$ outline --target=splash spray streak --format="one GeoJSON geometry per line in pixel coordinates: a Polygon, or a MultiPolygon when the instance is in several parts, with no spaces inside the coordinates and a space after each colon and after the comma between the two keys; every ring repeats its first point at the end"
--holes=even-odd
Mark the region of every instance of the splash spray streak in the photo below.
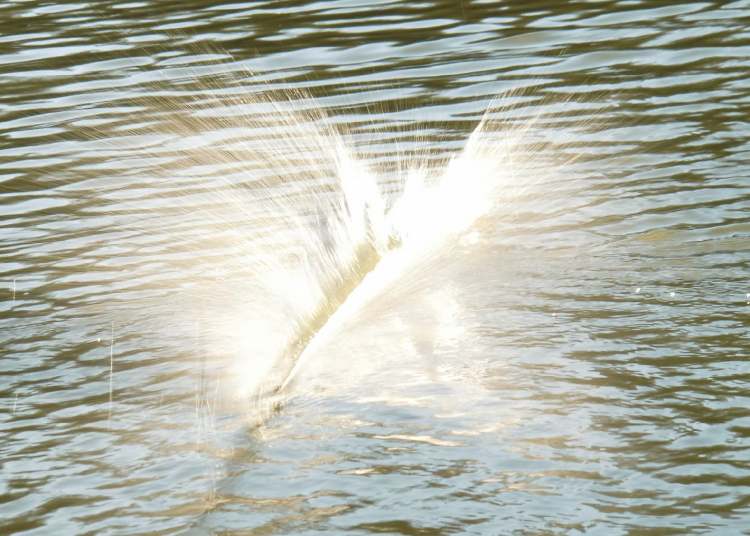
{"type": "Polygon", "coordinates": [[[113,359],[114,337],[114,322],[112,322],[111,325],[110,358],[109,383],[109,393],[108,416],[108,421],[111,422],[112,415],[113,393],[113,371],[114,363],[113,359]]]}

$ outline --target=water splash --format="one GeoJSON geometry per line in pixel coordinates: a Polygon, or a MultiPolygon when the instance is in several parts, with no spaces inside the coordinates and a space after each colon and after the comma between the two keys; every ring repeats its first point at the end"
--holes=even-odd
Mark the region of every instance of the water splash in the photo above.
{"type": "Polygon", "coordinates": [[[444,172],[429,178],[424,170],[414,170],[406,176],[402,190],[388,210],[380,196],[374,176],[363,172],[351,159],[340,171],[342,192],[346,202],[340,214],[347,214],[345,227],[354,228],[357,248],[347,250],[343,257],[346,275],[333,300],[326,296],[325,307],[314,314],[302,333],[285,354],[290,367],[279,389],[286,389],[312,356],[332,340],[368,301],[385,292],[392,283],[453,245],[483,216],[490,214],[500,201],[507,203],[519,193],[511,191],[516,187],[518,165],[514,160],[517,138],[489,141],[486,116],[471,136],[464,150],[449,162],[444,172]]]}
{"type": "MultiPolygon", "coordinates": [[[[357,156],[347,128],[328,115],[309,97],[299,92],[249,92],[208,85],[204,100],[187,103],[163,95],[150,105],[165,111],[161,124],[129,127],[122,138],[142,169],[145,162],[153,167],[153,181],[170,181],[171,188],[154,188],[153,196],[131,199],[128,186],[111,190],[107,195],[120,206],[130,203],[129,215],[141,212],[148,237],[158,228],[161,239],[150,238],[187,257],[207,241],[214,243],[222,258],[211,267],[205,259],[201,264],[202,274],[186,284],[206,288],[191,306],[202,311],[203,333],[212,349],[225,348],[236,357],[226,379],[243,400],[279,399],[295,382],[304,368],[314,366],[315,358],[375,300],[403,278],[426,269],[460,243],[476,242],[478,230],[512,220],[554,197],[538,195],[555,177],[543,150],[548,144],[533,128],[541,116],[515,117],[493,101],[462,149],[441,166],[397,161],[395,176],[357,156]]],[[[118,140],[109,133],[108,148],[118,140]]]]}

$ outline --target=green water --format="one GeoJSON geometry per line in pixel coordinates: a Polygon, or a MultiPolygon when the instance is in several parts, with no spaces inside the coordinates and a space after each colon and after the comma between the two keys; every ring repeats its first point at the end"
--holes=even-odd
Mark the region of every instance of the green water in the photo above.
{"type": "MultiPolygon", "coordinates": [[[[0,534],[28,534],[742,534],[750,523],[750,2],[706,2],[269,1],[208,3],[155,1],[137,2],[2,2],[0,13],[0,534]],[[251,219],[253,209],[225,211],[231,226],[203,218],[205,193],[226,179],[253,189],[253,178],[232,171],[226,159],[191,161],[211,132],[189,136],[190,118],[210,116],[217,92],[250,95],[267,87],[307,90],[388,182],[409,154],[438,167],[459,150],[494,95],[522,87],[507,102],[527,115],[560,108],[561,114],[541,125],[552,143],[564,141],[557,190],[541,191],[521,216],[484,229],[479,245],[461,244],[428,270],[406,274],[397,287],[354,320],[259,428],[237,407],[221,403],[226,363],[245,358],[242,339],[274,334],[256,321],[285,316],[272,297],[260,297],[244,258],[224,238],[241,234],[275,248],[284,246],[283,221],[251,219]],[[183,149],[157,154],[154,129],[168,130],[178,122],[183,149]]],[[[317,186],[302,173],[261,193],[272,199],[317,186]]],[[[212,132],[243,127],[239,122],[208,123],[212,132]]]]}

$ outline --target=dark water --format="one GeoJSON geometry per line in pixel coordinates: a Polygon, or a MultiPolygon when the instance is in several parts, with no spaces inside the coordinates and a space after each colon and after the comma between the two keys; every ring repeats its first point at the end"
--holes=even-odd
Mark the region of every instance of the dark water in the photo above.
{"type": "MultiPolygon", "coordinates": [[[[0,533],[49,534],[204,534],[742,534],[750,523],[750,2],[432,2],[69,2],[5,1],[0,13],[0,533]],[[542,127],[552,141],[567,141],[558,190],[538,193],[529,213],[486,232],[479,246],[462,246],[425,272],[410,275],[348,330],[259,428],[232,404],[222,404],[227,361],[251,359],[242,340],[271,335],[242,315],[267,309],[236,246],[241,235],[273,249],[283,242],[283,222],[255,222],[252,203],[238,211],[235,195],[220,222],[202,215],[222,213],[221,196],[202,195],[228,183],[249,184],[241,145],[206,140],[214,133],[242,131],[241,116],[225,112],[221,121],[188,120],[212,115],[216,94],[250,95],[260,88],[306,89],[387,176],[411,152],[436,165],[460,149],[492,97],[513,88],[526,116],[568,104],[542,127]],[[165,139],[183,146],[158,151],[165,139]]],[[[255,165],[260,176],[280,163],[268,161],[255,165]]],[[[282,181],[269,197],[289,194],[282,181]]],[[[306,186],[304,175],[289,183],[306,186]]]]}

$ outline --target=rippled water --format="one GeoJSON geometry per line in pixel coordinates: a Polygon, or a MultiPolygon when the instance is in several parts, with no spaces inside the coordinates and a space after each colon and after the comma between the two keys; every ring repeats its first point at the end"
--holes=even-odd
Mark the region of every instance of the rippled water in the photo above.
{"type": "Polygon", "coordinates": [[[750,2],[484,2],[480,1],[362,2],[323,2],[4,2],[0,7],[0,465],[0,533],[49,533],[466,534],[739,534],[750,525],[750,123],[750,2]],[[504,119],[523,124],[533,119],[548,144],[536,157],[554,172],[520,204],[512,203],[421,269],[410,271],[359,313],[311,362],[275,409],[233,397],[236,367],[253,370],[258,341],[286,334],[284,301],[256,280],[259,251],[284,256],[291,245],[286,218],[260,209],[278,201],[304,207],[310,192],[330,192],[330,169],[294,154],[263,160],[255,149],[280,129],[244,123],[260,94],[306,90],[284,106],[303,112],[319,105],[361,159],[378,172],[384,191],[396,190],[404,168],[417,163],[437,172],[460,150],[492,99],[503,92],[504,119]]]}

